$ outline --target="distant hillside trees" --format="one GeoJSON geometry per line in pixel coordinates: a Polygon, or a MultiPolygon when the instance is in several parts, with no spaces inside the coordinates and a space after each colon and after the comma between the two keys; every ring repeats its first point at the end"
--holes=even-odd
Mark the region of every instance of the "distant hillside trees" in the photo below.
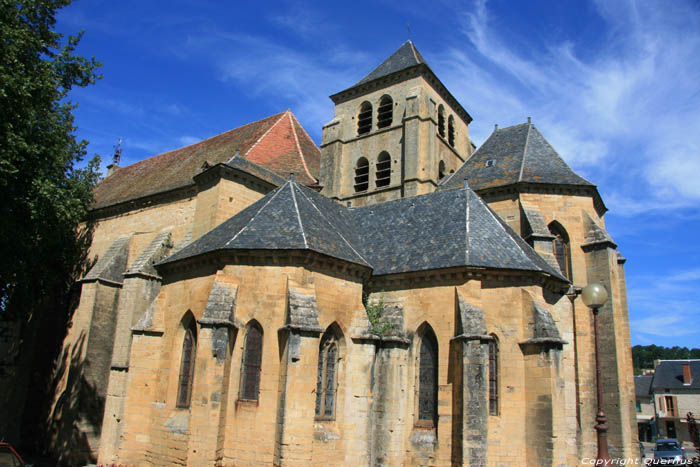
{"type": "Polygon", "coordinates": [[[634,370],[635,374],[641,374],[641,369],[654,369],[654,360],[700,359],[700,348],[689,349],[685,347],[674,346],[669,348],[652,344],[647,346],[638,345],[632,346],[632,351],[634,370]]]}

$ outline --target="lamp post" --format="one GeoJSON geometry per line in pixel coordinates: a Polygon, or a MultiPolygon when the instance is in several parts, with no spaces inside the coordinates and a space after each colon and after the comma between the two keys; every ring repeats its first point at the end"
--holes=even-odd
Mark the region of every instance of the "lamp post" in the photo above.
{"type": "Polygon", "coordinates": [[[608,298],[608,293],[603,285],[597,283],[593,283],[586,286],[581,293],[582,299],[585,305],[591,308],[593,315],[594,329],[595,352],[597,395],[597,405],[598,410],[596,418],[597,423],[595,427],[597,434],[597,460],[610,460],[607,444],[607,419],[603,409],[603,399],[600,362],[599,335],[597,318],[599,310],[606,302],[608,298]]]}

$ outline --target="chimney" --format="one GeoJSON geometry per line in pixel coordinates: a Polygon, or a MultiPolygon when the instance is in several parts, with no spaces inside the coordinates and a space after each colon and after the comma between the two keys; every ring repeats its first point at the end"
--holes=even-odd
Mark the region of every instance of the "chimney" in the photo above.
{"type": "Polygon", "coordinates": [[[692,376],[691,374],[690,363],[688,362],[682,364],[683,372],[683,384],[686,385],[690,385],[692,382],[692,376]]]}

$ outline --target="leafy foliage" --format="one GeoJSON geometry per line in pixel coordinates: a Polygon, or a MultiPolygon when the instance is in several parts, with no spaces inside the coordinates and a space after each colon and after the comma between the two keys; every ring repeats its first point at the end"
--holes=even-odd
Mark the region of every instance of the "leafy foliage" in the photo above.
{"type": "Polygon", "coordinates": [[[99,159],[95,157],[83,168],[76,167],[86,154],[87,141],[75,141],[72,110],[76,107],[66,98],[73,86],[86,87],[100,77],[95,73],[100,64],[93,59],[73,55],[82,33],[65,39],[54,30],[56,10],[69,4],[71,0],[30,0],[18,1],[0,0],[0,134],[0,191],[4,194],[0,208],[0,307],[2,318],[28,320],[39,302],[52,303],[56,294],[65,294],[75,279],[89,239],[79,227],[92,201],[92,189],[98,180],[99,159]]]}
{"type": "Polygon", "coordinates": [[[669,348],[661,346],[652,345],[646,346],[637,345],[632,347],[632,351],[634,370],[635,374],[641,374],[641,369],[650,369],[654,368],[654,360],[661,360],[696,359],[700,358],[700,349],[696,348],[690,349],[683,347],[676,346],[669,348]]]}
{"type": "Polygon", "coordinates": [[[370,300],[367,295],[363,295],[363,301],[369,322],[370,322],[370,332],[377,336],[384,336],[390,333],[393,329],[393,325],[385,319],[383,319],[385,310],[383,301],[381,299],[377,301],[370,300]]]}

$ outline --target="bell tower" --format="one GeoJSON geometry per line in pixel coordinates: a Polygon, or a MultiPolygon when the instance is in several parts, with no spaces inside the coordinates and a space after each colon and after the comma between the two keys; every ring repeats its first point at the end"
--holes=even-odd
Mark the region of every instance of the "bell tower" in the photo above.
{"type": "Polygon", "coordinates": [[[323,127],[320,183],[326,196],[354,206],[361,206],[433,192],[442,178],[457,170],[473,151],[473,145],[469,137],[468,126],[472,118],[435,75],[410,39],[368,75],[352,87],[330,96],[335,105],[334,118],[323,127]]]}

